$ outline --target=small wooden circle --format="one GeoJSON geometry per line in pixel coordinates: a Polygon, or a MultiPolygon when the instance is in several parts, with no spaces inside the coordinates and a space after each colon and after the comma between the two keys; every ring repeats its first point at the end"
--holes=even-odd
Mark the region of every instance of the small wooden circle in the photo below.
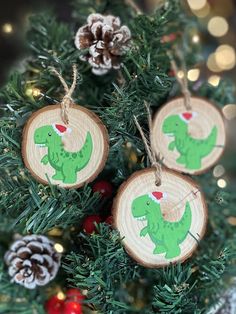
{"type": "Polygon", "coordinates": [[[26,166],[34,177],[40,182],[46,184],[50,182],[55,185],[65,188],[77,188],[85,184],[94,180],[103,168],[107,159],[109,148],[107,131],[101,120],[91,111],[75,104],[69,108],[69,125],[66,127],[61,118],[61,105],[56,105],[46,106],[33,114],[27,122],[23,131],[22,152],[23,159],[26,166]]]}
{"type": "Polygon", "coordinates": [[[187,111],[184,105],[184,98],[180,97],[171,100],[160,109],[154,117],[153,126],[153,145],[157,154],[160,154],[163,159],[163,164],[169,168],[185,173],[197,175],[205,172],[217,162],[223,154],[226,143],[226,133],[223,116],[220,110],[207,100],[197,97],[191,97],[191,111],[187,111]]]}
{"type": "Polygon", "coordinates": [[[207,220],[207,207],[203,196],[195,182],[174,171],[167,169],[163,169],[161,176],[161,185],[156,187],[155,180],[155,168],[151,168],[135,172],[120,188],[114,202],[113,209],[114,223],[119,232],[128,253],[132,257],[139,263],[147,267],[160,267],[168,265],[171,263],[182,262],[191,256],[205,232],[207,220]]]}

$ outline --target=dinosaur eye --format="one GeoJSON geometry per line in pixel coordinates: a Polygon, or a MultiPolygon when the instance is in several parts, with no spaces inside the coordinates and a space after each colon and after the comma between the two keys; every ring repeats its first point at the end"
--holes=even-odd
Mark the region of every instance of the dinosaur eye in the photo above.
{"type": "Polygon", "coordinates": [[[176,123],[176,126],[178,126],[178,123],[176,123]]]}
{"type": "Polygon", "coordinates": [[[53,135],[49,132],[48,135],[49,136],[53,135]]]}
{"type": "Polygon", "coordinates": [[[148,201],[147,200],[146,205],[150,205],[150,202],[148,201]]]}

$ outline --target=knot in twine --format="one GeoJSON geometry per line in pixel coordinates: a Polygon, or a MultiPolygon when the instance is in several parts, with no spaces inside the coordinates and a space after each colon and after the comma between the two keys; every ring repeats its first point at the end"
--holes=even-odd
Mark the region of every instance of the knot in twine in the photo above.
{"type": "Polygon", "coordinates": [[[180,71],[170,51],[167,52],[167,54],[170,60],[171,66],[175,74],[175,76],[180,86],[182,93],[184,97],[184,104],[187,110],[188,111],[192,110],[190,100],[191,94],[188,88],[187,73],[186,67],[183,56],[179,49],[176,48],[176,55],[178,56],[182,63],[183,75],[183,77],[180,77],[178,74],[180,71]]]}
{"type": "Polygon", "coordinates": [[[73,81],[71,87],[69,88],[66,82],[62,76],[54,67],[50,67],[51,72],[55,74],[59,79],[64,87],[65,93],[64,97],[62,98],[61,107],[61,117],[63,122],[67,125],[69,124],[69,108],[73,102],[72,95],[76,87],[76,85],[78,74],[76,65],[75,64],[72,66],[73,72],[73,81]]]}
{"type": "Polygon", "coordinates": [[[145,146],[146,151],[151,164],[151,166],[155,168],[155,184],[158,186],[162,185],[161,184],[161,167],[162,167],[158,157],[156,155],[153,143],[153,126],[150,108],[150,105],[145,102],[144,102],[147,112],[148,119],[149,133],[149,140],[147,139],[141,126],[138,121],[136,116],[134,116],[134,121],[140,133],[142,139],[145,146]]]}

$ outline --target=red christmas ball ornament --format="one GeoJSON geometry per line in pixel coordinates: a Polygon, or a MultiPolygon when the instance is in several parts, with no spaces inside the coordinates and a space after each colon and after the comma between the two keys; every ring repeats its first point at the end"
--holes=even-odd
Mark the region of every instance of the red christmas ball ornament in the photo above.
{"type": "Polygon", "coordinates": [[[105,221],[108,225],[112,226],[113,224],[113,216],[111,215],[107,217],[105,221]]]}
{"type": "Polygon", "coordinates": [[[84,296],[79,290],[75,288],[70,288],[72,289],[67,290],[66,295],[66,300],[74,301],[79,302],[83,301],[85,297],[84,296]]]}
{"type": "Polygon", "coordinates": [[[110,198],[112,195],[113,191],[113,187],[111,183],[107,181],[104,180],[96,182],[93,186],[93,192],[96,193],[94,192],[99,192],[103,198],[110,198]]]}
{"type": "Polygon", "coordinates": [[[62,314],[63,307],[64,301],[63,299],[59,299],[56,294],[55,296],[54,294],[45,304],[45,309],[47,314],[62,314]]]}
{"type": "Polygon", "coordinates": [[[86,233],[91,234],[92,234],[92,233],[97,231],[96,228],[95,223],[98,224],[102,222],[102,220],[100,216],[98,215],[93,215],[86,217],[83,223],[83,229],[86,233]]]}
{"type": "Polygon", "coordinates": [[[65,301],[63,308],[63,310],[62,314],[83,314],[82,311],[82,307],[80,303],[79,302],[69,301],[65,301]]]}

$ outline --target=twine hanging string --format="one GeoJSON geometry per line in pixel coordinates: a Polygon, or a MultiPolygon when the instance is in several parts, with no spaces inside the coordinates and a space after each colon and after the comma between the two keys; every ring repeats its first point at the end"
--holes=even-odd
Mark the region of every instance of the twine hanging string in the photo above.
{"type": "Polygon", "coordinates": [[[181,77],[177,74],[180,73],[180,70],[177,65],[175,61],[171,52],[169,50],[167,53],[170,60],[171,66],[175,74],[175,76],[181,88],[182,93],[184,97],[184,104],[188,112],[189,111],[192,109],[190,100],[191,94],[188,88],[187,73],[186,64],[185,64],[183,56],[179,49],[175,49],[176,54],[181,61],[182,64],[181,65],[183,72],[183,77],[181,77]]]}
{"type": "Polygon", "coordinates": [[[161,164],[159,160],[156,155],[153,145],[153,129],[151,113],[149,103],[148,105],[145,101],[145,105],[147,112],[149,131],[149,140],[147,139],[141,126],[138,121],[136,116],[134,116],[134,121],[140,133],[142,139],[145,146],[146,151],[151,164],[151,166],[155,168],[155,183],[157,186],[161,185],[161,164]]]}
{"type": "Polygon", "coordinates": [[[65,92],[65,94],[62,100],[61,105],[61,117],[63,122],[67,125],[69,124],[69,108],[73,102],[72,95],[76,87],[76,85],[78,74],[77,68],[75,64],[72,66],[73,72],[73,81],[70,89],[66,82],[62,76],[54,67],[50,67],[51,72],[55,74],[58,77],[62,84],[64,88],[65,92]]]}

